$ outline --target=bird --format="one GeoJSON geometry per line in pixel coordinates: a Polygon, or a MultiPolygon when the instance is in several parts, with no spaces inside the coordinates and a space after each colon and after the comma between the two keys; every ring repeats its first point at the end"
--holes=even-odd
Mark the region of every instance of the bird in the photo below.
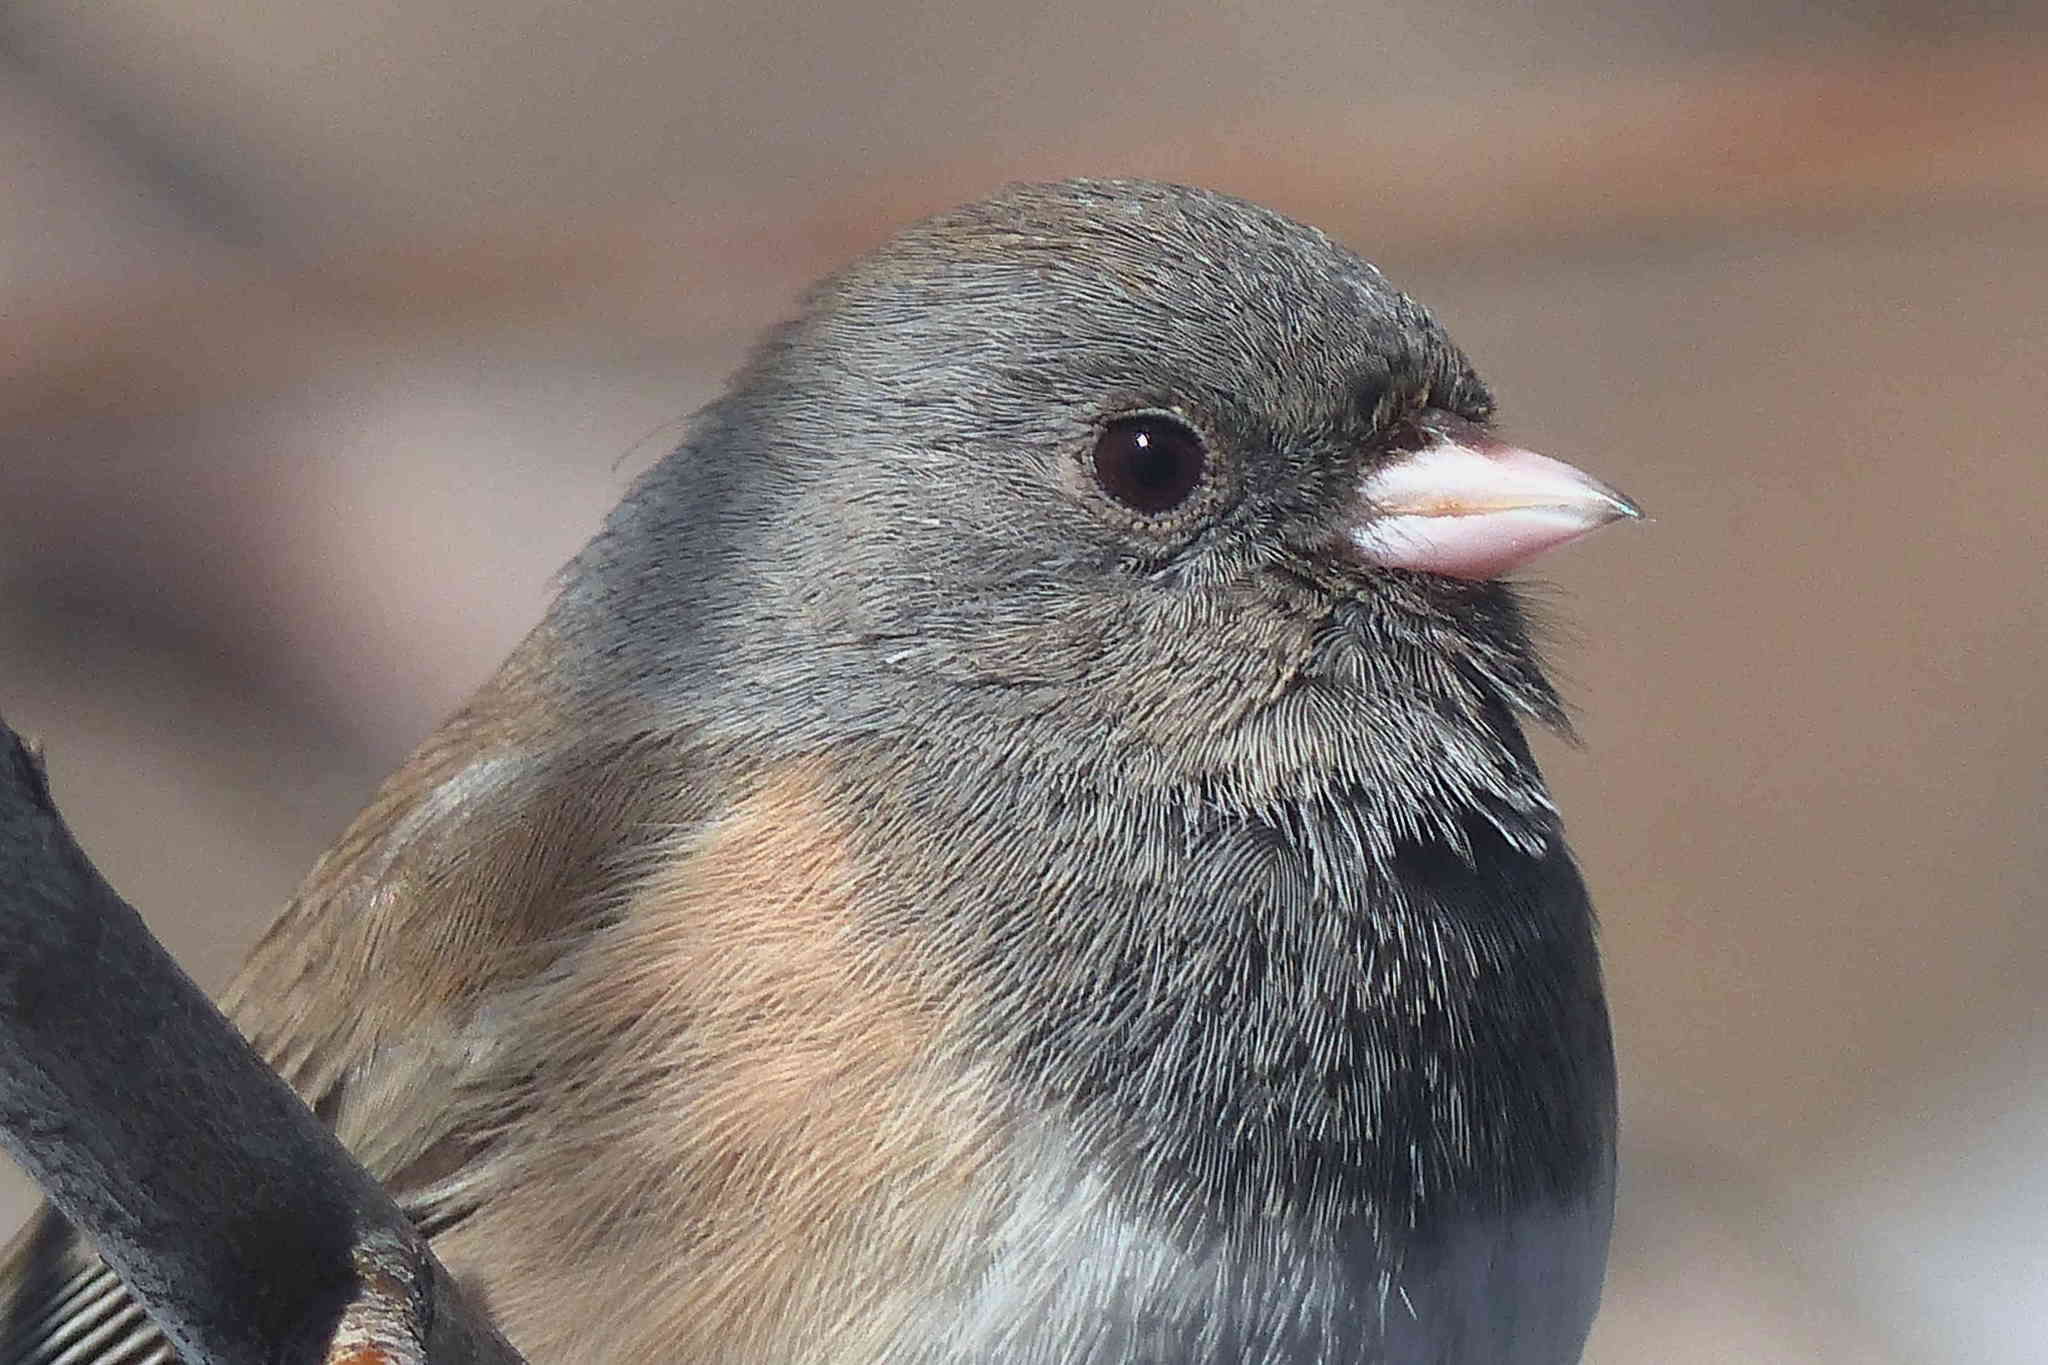
{"type": "MultiPolygon", "coordinates": [[[[1222,1365],[1558,1365],[1580,1359],[1605,1276],[1615,1188],[1616,1070],[1590,901],[1526,732],[1569,725],[1512,570],[1638,508],[1592,476],[1497,436],[1491,392],[1436,320],[1363,259],[1319,230],[1220,192],[1128,179],[1021,184],[915,224],[814,287],[563,570],[542,621],[470,701],[424,741],[313,869],[222,997],[225,1013],[392,1193],[530,1361],[795,1365],[1222,1365]]],[[[100,1327],[105,1340],[66,1361],[169,1358],[113,1279],[47,1210],[25,1232],[0,1280],[0,1362],[48,1362],[100,1327]]]]}

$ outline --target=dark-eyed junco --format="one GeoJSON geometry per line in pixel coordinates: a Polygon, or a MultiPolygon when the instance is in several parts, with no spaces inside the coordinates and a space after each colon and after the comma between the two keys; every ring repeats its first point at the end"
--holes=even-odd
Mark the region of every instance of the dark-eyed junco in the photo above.
{"type": "MultiPolygon", "coordinates": [[[[1634,508],[1580,472],[1495,439],[1487,389],[1428,313],[1323,234],[1229,197],[1143,182],[1022,186],[916,226],[816,289],[572,563],[548,616],[471,703],[429,739],[322,861],[227,993],[229,1014],[405,1204],[534,1362],[912,1363],[1345,1362],[1518,1365],[1577,1360],[1599,1295],[1612,1210],[1614,1077],[1589,904],[1520,726],[1560,716],[1504,570],[1634,508]]],[[[121,1309],[121,1289],[79,1251],[68,1289],[13,1309],[10,1362],[46,1361],[121,1309]]]]}

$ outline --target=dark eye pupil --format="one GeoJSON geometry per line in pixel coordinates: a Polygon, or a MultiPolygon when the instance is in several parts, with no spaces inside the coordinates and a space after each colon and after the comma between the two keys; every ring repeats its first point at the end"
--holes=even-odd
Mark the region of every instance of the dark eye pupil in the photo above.
{"type": "Polygon", "coordinates": [[[1201,483],[1206,460],[1201,440],[1184,425],[1164,417],[1132,417],[1111,423],[1100,436],[1094,452],[1094,475],[1101,488],[1120,503],[1140,513],[1150,515],[1168,511],[1185,501],[1201,483]]]}

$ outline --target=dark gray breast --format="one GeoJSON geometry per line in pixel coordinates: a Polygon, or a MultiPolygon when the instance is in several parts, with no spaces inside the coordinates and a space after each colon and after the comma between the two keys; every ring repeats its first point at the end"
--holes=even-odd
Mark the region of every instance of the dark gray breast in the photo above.
{"type": "Polygon", "coordinates": [[[1045,791],[992,782],[986,802],[921,815],[984,854],[966,883],[929,885],[940,932],[985,955],[980,979],[1001,984],[987,1017],[988,1049],[1005,1054],[1020,1120],[1010,1160],[1015,1191],[966,1302],[948,1305],[941,1351],[905,1359],[1105,1362],[1335,1361],[1531,1365],[1576,1361],[1598,1299],[1611,1217],[1614,1076],[1588,900],[1550,816],[1469,815],[1452,840],[1378,842],[1370,803],[1328,797],[1262,812],[1150,802],[1112,808],[1082,787],[1045,791]],[[999,828],[1032,829],[1032,839],[1003,841],[999,828]]]}

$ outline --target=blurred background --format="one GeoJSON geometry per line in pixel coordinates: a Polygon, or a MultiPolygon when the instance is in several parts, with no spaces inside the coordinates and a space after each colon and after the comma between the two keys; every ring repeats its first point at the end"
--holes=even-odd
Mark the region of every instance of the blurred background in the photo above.
{"type": "MultiPolygon", "coordinates": [[[[2048,459],[2048,7],[1742,0],[1280,1],[1171,12],[1124,0],[711,4],[548,0],[11,0],[0,29],[0,711],[47,743],[58,794],[89,850],[206,985],[214,986],[373,786],[540,614],[554,570],[806,282],[912,218],[1018,177],[1113,172],[1197,181],[1263,201],[1347,239],[1438,312],[1502,395],[1508,431],[1627,488],[1657,521],[1599,535],[1544,564],[1558,672],[1582,714],[1583,745],[1544,751],[1600,905],[1625,1087],[1625,1179],[1614,1265],[1592,1361],[2048,1362],[2048,762],[2048,459]]],[[[0,1226],[27,1211],[27,1187],[6,1171],[0,1226]]]]}

